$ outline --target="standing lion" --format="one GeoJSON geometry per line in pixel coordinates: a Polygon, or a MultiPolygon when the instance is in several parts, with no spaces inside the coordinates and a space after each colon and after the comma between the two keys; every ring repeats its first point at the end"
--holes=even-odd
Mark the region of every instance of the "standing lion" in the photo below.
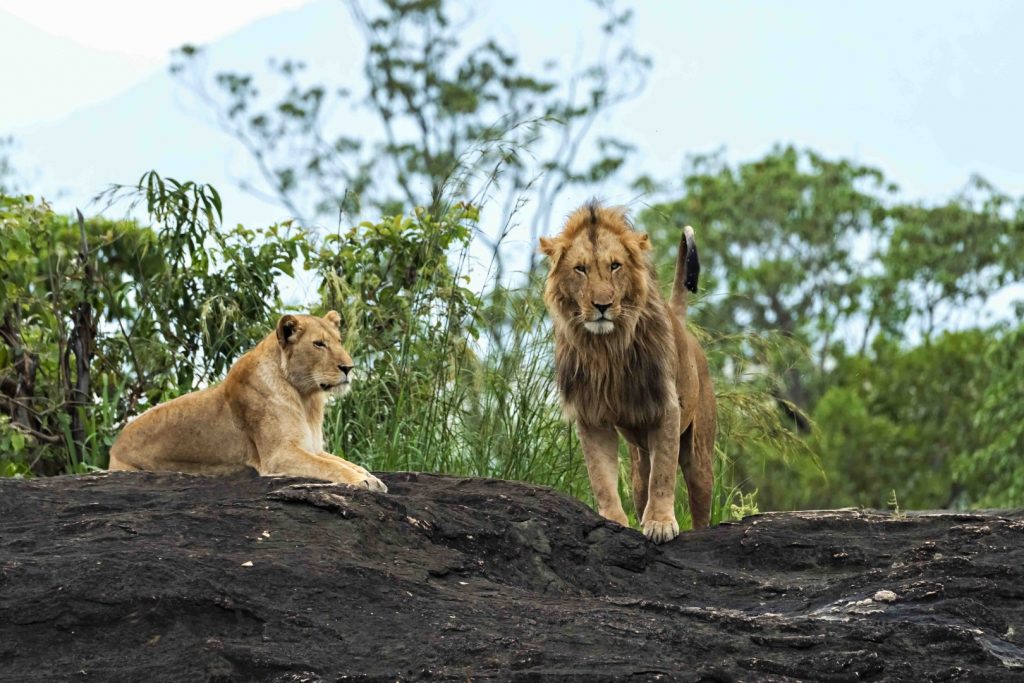
{"type": "Polygon", "coordinates": [[[227,474],[252,468],[261,475],[307,477],[365,487],[382,493],[388,490],[379,479],[360,466],[324,451],[322,426],[325,404],[330,393],[343,394],[350,390],[353,362],[342,344],[338,314],[332,310],[322,318],[308,315],[285,315],[263,341],[236,361],[221,384],[178,397],[148,410],[125,427],[111,448],[109,470],[173,471],[208,475],[227,474]]]}
{"type": "Polygon", "coordinates": [[[604,517],[624,525],[629,524],[618,494],[618,433],[628,442],[631,457],[633,499],[646,536],[659,544],[676,537],[680,531],[673,507],[677,465],[683,470],[694,528],[705,528],[710,522],[713,453],[716,427],[716,406],[707,360],[695,337],[685,328],[686,290],[696,291],[699,264],[692,228],[686,227],[680,242],[671,305],[663,299],[650,255],[649,237],[633,229],[623,209],[604,207],[594,200],[571,213],[560,236],[540,239],[540,249],[550,260],[544,298],[554,323],[556,372],[565,416],[576,423],[598,511],[604,517]]]}

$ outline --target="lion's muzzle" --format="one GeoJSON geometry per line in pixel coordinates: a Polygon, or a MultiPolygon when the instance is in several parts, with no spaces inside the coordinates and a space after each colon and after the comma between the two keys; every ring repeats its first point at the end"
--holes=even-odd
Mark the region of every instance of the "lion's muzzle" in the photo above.
{"type": "Polygon", "coordinates": [[[584,328],[589,332],[595,334],[610,334],[614,329],[614,322],[608,318],[602,317],[595,320],[584,322],[584,328]]]}

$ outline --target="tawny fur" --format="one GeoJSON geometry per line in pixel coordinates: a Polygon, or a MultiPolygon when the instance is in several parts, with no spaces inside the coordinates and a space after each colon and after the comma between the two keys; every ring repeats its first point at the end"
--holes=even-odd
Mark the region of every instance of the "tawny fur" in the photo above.
{"type": "Polygon", "coordinates": [[[695,289],[698,266],[692,228],[687,227],[682,236],[671,305],[662,297],[651,257],[648,236],[634,231],[624,211],[592,202],[573,212],[559,236],[541,239],[541,249],[550,259],[544,298],[554,325],[556,374],[565,415],[577,424],[599,513],[622,524],[628,523],[617,492],[617,451],[619,434],[630,444],[633,498],[645,535],[660,543],[678,535],[674,506],[676,467],[681,467],[687,487],[694,528],[706,527],[710,520],[713,451],[716,426],[715,400],[706,358],[695,337],[685,328],[686,286],[695,289]]]}
{"type": "Polygon", "coordinates": [[[125,426],[110,451],[109,470],[173,471],[209,475],[227,474],[251,468],[265,476],[302,476],[365,487],[386,492],[386,486],[364,468],[324,451],[322,425],[325,405],[330,393],[346,393],[350,387],[352,359],[342,345],[338,314],[332,311],[322,318],[303,315],[283,315],[274,331],[235,363],[221,384],[176,398],[147,411],[125,426]]]}

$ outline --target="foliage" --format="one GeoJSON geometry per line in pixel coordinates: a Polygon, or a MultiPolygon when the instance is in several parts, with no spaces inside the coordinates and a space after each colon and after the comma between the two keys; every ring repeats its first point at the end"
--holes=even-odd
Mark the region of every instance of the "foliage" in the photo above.
{"type": "Polygon", "coordinates": [[[972,349],[979,357],[982,372],[990,379],[975,406],[971,428],[975,435],[973,449],[961,451],[954,464],[954,474],[963,488],[963,495],[971,504],[986,507],[1018,507],[1024,505],[1024,359],[1020,351],[1024,342],[1024,326],[1004,331],[985,347],[972,349]]]}
{"type": "MultiPolygon", "coordinates": [[[[299,238],[283,236],[278,225],[260,231],[218,229],[219,201],[214,190],[148,173],[132,191],[145,200],[156,229],[143,228],[130,221],[68,220],[29,196],[0,198],[0,226],[5,252],[5,286],[0,305],[1,335],[5,344],[1,366],[2,399],[12,418],[4,430],[14,439],[12,453],[22,454],[34,472],[44,473],[104,466],[107,448],[124,418],[147,406],[219,377],[242,349],[261,338],[271,317],[279,308],[278,276],[289,271],[301,244],[299,238]]],[[[127,188],[118,188],[115,195],[128,193],[127,188]]]]}
{"type": "Polygon", "coordinates": [[[121,380],[105,366],[80,372],[82,365],[91,366],[101,349],[95,343],[96,326],[91,314],[95,309],[117,311],[117,304],[109,289],[95,285],[97,271],[108,274],[113,283],[132,275],[125,271],[121,248],[134,237],[132,225],[104,221],[74,222],[55,215],[46,203],[37,203],[31,197],[0,196],[0,226],[5,262],[3,288],[0,294],[0,388],[0,398],[9,417],[0,426],[0,440],[17,460],[4,466],[22,472],[52,473],[64,469],[79,470],[104,451],[111,433],[104,410],[93,410],[92,384],[100,391],[116,386],[121,380]]]}
{"type": "Polygon", "coordinates": [[[974,177],[962,191],[948,203],[940,206],[898,205],[890,212],[893,224],[888,248],[881,258],[885,278],[877,278],[881,291],[874,297],[869,315],[882,323],[882,329],[890,333],[902,330],[908,321],[913,320],[926,338],[946,324],[954,314],[970,310],[980,310],[991,295],[1010,283],[1024,279],[1024,265],[1020,257],[1024,252],[1024,236],[1011,199],[997,190],[982,178],[974,177]]]}
{"type": "Polygon", "coordinates": [[[660,240],[678,241],[678,227],[687,224],[698,226],[702,257],[710,269],[709,291],[729,294],[705,306],[705,316],[726,333],[748,328],[771,329],[806,340],[834,326],[852,311],[859,295],[861,262],[852,255],[857,238],[877,236],[882,207],[877,191],[891,189],[878,170],[844,161],[831,161],[817,154],[788,147],[776,149],[761,159],[731,168],[720,154],[694,157],[684,179],[684,198],[655,206],[641,220],[660,240]]]}
{"type": "Polygon", "coordinates": [[[674,260],[680,225],[694,224],[702,257],[704,295],[698,310],[699,322],[722,334],[720,371],[725,382],[753,369],[760,387],[778,397],[778,408],[801,433],[808,458],[791,458],[768,438],[754,444],[725,435],[721,442],[738,448],[735,477],[759,491],[759,505],[770,508],[861,504],[880,508],[893,488],[908,507],[976,505],[985,480],[977,465],[988,456],[1001,472],[1021,451],[1006,450],[1011,440],[990,451],[996,432],[977,428],[992,421],[975,415],[979,401],[1008,391],[991,387],[991,370],[983,361],[996,337],[975,315],[994,294],[1024,278],[1024,222],[1020,206],[980,178],[972,178],[964,190],[944,204],[926,205],[899,201],[897,189],[879,170],[782,146],[759,160],[730,166],[720,154],[693,158],[682,181],[682,197],[653,206],[639,217],[667,262],[674,260]],[[976,326],[956,331],[951,325],[973,318],[976,326]]]}
{"type": "Polygon", "coordinates": [[[113,187],[104,196],[112,203],[124,200],[133,204],[144,201],[146,211],[153,221],[150,241],[131,257],[140,260],[159,253],[148,269],[138,269],[134,279],[115,291],[119,295],[147,308],[147,314],[121,326],[127,339],[144,339],[155,346],[149,352],[157,355],[162,348],[170,351],[162,367],[171,367],[174,387],[179,392],[222,376],[241,348],[249,348],[266,334],[266,324],[280,308],[279,277],[294,274],[293,263],[307,249],[304,235],[287,224],[272,225],[265,229],[227,228],[220,227],[221,203],[215,188],[162,177],[153,172],[144,175],[135,187],[113,187]]]}
{"type": "Polygon", "coordinates": [[[396,216],[377,223],[363,223],[346,232],[327,236],[307,264],[320,277],[323,306],[341,311],[347,331],[346,342],[369,381],[362,384],[358,398],[332,418],[335,448],[343,453],[381,453],[390,465],[411,470],[423,453],[444,447],[438,443],[444,436],[418,412],[426,408],[440,412],[436,419],[453,409],[451,392],[456,390],[455,378],[472,357],[471,341],[477,334],[479,299],[467,286],[469,278],[461,271],[476,216],[474,207],[462,204],[438,219],[421,209],[410,216],[396,216]]]}
{"type": "Polygon", "coordinates": [[[984,368],[984,355],[976,352],[988,345],[988,334],[982,330],[943,333],[927,344],[908,349],[901,348],[894,340],[878,337],[868,355],[844,358],[831,376],[832,385],[815,408],[814,416],[820,431],[818,450],[830,479],[808,495],[806,502],[811,505],[863,505],[882,509],[892,488],[897,490],[905,508],[937,508],[959,503],[960,486],[956,484],[952,465],[957,458],[979,447],[979,435],[973,424],[978,403],[990,379],[984,368]]]}

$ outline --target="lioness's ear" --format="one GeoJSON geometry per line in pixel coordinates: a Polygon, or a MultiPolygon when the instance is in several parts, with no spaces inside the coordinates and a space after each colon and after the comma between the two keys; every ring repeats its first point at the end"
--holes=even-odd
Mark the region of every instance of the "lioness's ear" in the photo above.
{"type": "Polygon", "coordinates": [[[280,345],[284,346],[297,340],[302,328],[297,318],[292,315],[283,315],[279,321],[276,330],[276,335],[280,345]]]}
{"type": "Polygon", "coordinates": [[[541,237],[539,241],[539,250],[551,260],[552,266],[556,265],[563,252],[563,246],[560,238],[551,238],[541,237]]]}
{"type": "Polygon", "coordinates": [[[341,318],[339,314],[334,310],[330,310],[324,315],[324,320],[333,325],[340,327],[341,323],[341,318]]]}

